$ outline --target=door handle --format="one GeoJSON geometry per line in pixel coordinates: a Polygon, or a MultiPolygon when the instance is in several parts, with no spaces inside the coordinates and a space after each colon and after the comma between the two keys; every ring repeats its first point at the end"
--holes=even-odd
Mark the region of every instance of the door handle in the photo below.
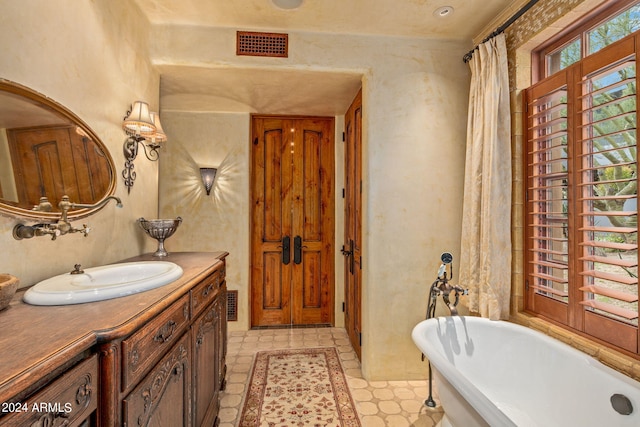
{"type": "Polygon", "coordinates": [[[296,236],[294,239],[294,263],[299,265],[302,261],[302,249],[307,247],[303,245],[302,244],[302,240],[301,236],[296,236]]]}
{"type": "Polygon", "coordinates": [[[350,262],[349,269],[351,274],[353,274],[355,270],[355,258],[354,253],[355,247],[355,243],[353,239],[350,239],[349,244],[349,251],[350,262]]]}
{"type": "Polygon", "coordinates": [[[285,236],[282,240],[282,245],[277,247],[282,249],[282,260],[283,264],[288,265],[290,261],[290,238],[289,236],[285,236]]]}

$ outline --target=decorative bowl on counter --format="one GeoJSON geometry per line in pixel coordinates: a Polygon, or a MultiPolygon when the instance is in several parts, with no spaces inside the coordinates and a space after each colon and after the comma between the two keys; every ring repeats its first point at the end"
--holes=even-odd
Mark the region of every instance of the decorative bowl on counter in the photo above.
{"type": "Polygon", "coordinates": [[[143,218],[139,218],[137,221],[143,230],[151,237],[158,241],[158,248],[153,255],[157,257],[166,257],[168,254],[164,247],[164,240],[173,235],[182,221],[182,217],[178,217],[175,219],[155,219],[147,220],[143,218]]]}
{"type": "Polygon", "coordinates": [[[0,274],[0,310],[4,310],[8,306],[14,295],[16,291],[19,284],[19,279],[11,274],[0,274]]]}

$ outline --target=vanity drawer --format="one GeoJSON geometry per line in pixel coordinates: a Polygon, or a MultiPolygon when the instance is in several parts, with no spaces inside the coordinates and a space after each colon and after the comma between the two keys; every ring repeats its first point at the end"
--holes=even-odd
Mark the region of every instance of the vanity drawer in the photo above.
{"type": "Polygon", "coordinates": [[[197,317],[200,312],[211,303],[218,293],[218,291],[224,281],[224,264],[223,264],[213,272],[206,278],[192,289],[191,294],[191,304],[192,316],[193,318],[197,317]]]}
{"type": "Polygon", "coordinates": [[[17,427],[28,426],[47,426],[52,425],[77,426],[84,425],[90,418],[92,413],[97,409],[98,389],[98,355],[93,355],[68,371],[31,397],[22,402],[8,403],[3,403],[2,412],[10,414],[0,419],[0,427],[13,426],[17,427]]]}
{"type": "Polygon", "coordinates": [[[124,391],[131,385],[138,381],[145,373],[180,337],[189,324],[189,293],[185,295],[138,331],[122,342],[122,362],[123,366],[122,379],[122,390],[124,391]]]}

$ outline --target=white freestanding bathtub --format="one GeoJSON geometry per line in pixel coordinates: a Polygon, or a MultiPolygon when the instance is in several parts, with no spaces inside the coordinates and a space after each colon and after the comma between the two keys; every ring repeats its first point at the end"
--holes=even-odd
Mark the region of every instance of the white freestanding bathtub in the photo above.
{"type": "Polygon", "coordinates": [[[512,323],[475,317],[455,317],[431,318],[416,325],[411,334],[414,342],[430,361],[439,398],[445,414],[440,426],[470,427],[477,426],[504,427],[511,426],[614,427],[640,427],[640,383],[602,364],[588,355],[537,331],[512,323]]]}

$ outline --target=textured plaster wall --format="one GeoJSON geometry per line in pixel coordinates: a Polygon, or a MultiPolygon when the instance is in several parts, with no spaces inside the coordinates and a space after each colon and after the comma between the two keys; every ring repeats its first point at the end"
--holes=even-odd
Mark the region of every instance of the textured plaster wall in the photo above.
{"type": "Polygon", "coordinates": [[[158,108],[159,77],[149,62],[147,51],[148,25],[129,0],[102,0],[86,1],[64,0],[0,0],[0,77],[25,85],[51,98],[74,112],[93,129],[110,151],[115,163],[116,195],[122,198],[124,207],[118,210],[112,202],[98,213],[75,224],[87,223],[93,231],[85,238],[78,234],[62,236],[55,241],[42,237],[19,241],[13,239],[11,232],[20,219],[0,216],[0,271],[19,276],[22,286],[30,285],[46,277],[71,270],[76,262],[88,267],[116,261],[145,252],[154,247],[153,243],[138,230],[134,220],[141,216],[155,216],[157,211],[158,166],[143,159],[136,161],[138,178],[129,196],[125,191],[120,173],[123,165],[122,144],[124,137],[121,127],[122,118],[132,101],[139,99],[148,101],[152,107],[158,108]]]}
{"type": "Polygon", "coordinates": [[[213,251],[224,250],[230,253],[227,259],[227,287],[232,290],[238,290],[238,322],[229,323],[229,330],[248,330],[248,295],[247,288],[249,269],[249,146],[250,116],[244,113],[213,113],[165,112],[163,116],[163,126],[170,140],[160,170],[160,215],[164,218],[182,217],[184,221],[174,236],[166,242],[167,251],[213,251]],[[216,167],[218,171],[211,194],[207,196],[200,175],[199,167],[216,167]]]}
{"type": "Polygon", "coordinates": [[[601,0],[541,0],[507,31],[507,40],[511,93],[512,123],[513,183],[513,224],[512,228],[513,240],[512,296],[511,301],[512,320],[543,332],[597,358],[604,363],[640,381],[640,362],[632,358],[538,318],[524,314],[524,247],[523,234],[525,209],[524,204],[524,179],[523,160],[526,129],[523,124],[523,109],[522,102],[523,90],[531,85],[531,51],[604,1],[601,0]]]}
{"type": "MultiPolygon", "coordinates": [[[[440,254],[446,250],[458,255],[459,247],[469,73],[461,57],[471,47],[466,43],[405,38],[348,36],[334,34],[290,33],[289,59],[235,57],[235,29],[192,27],[157,27],[153,33],[152,58],[157,65],[181,64],[189,67],[228,68],[300,69],[332,72],[357,72],[363,74],[363,179],[363,224],[364,246],[363,273],[363,372],[368,379],[426,378],[427,369],[410,337],[413,326],[425,317],[428,288],[438,267],[440,254]]],[[[160,197],[163,215],[185,214],[191,223],[169,241],[169,249],[187,249],[193,246],[239,251],[229,259],[230,287],[241,292],[242,313],[248,313],[248,194],[248,115],[193,114],[194,129],[183,129],[185,115],[167,111],[167,133],[183,145],[186,169],[174,164],[168,169],[162,164],[160,197]],[[218,156],[230,156],[228,164],[237,167],[226,179],[224,170],[211,198],[204,198],[196,187],[195,164],[207,161],[226,163],[218,156]],[[184,195],[185,208],[175,207],[178,189],[184,195]],[[185,231],[198,229],[198,237],[185,231]]],[[[343,298],[339,283],[336,288],[336,301],[339,305],[343,298]]],[[[336,236],[342,235],[342,223],[337,223],[336,236]]],[[[337,210],[342,208],[342,200],[337,199],[337,210]]],[[[336,273],[337,283],[342,281],[341,273],[336,273]]]]}
{"type": "MultiPolygon", "coordinates": [[[[249,166],[250,114],[244,113],[182,112],[171,111],[163,113],[163,126],[171,142],[167,146],[160,169],[160,215],[164,218],[183,217],[183,222],[179,230],[166,244],[169,251],[211,251],[224,250],[230,253],[227,259],[227,285],[229,290],[238,290],[238,321],[228,323],[229,330],[246,330],[250,327],[249,310],[249,214],[249,166]],[[216,167],[218,171],[211,194],[207,197],[199,172],[199,167],[216,167]]],[[[336,256],[336,294],[343,295],[343,282],[342,255],[337,251],[336,256]]],[[[336,302],[336,326],[344,326],[340,296],[336,302]]],[[[336,123],[337,132],[336,141],[341,141],[343,122],[339,119],[336,123]]],[[[341,188],[343,172],[338,167],[336,187],[341,188]]],[[[343,217],[341,203],[335,213],[339,222],[343,217]]],[[[339,162],[342,157],[341,145],[337,145],[336,157],[339,162]]],[[[335,244],[342,245],[341,233],[335,244]]]]}

